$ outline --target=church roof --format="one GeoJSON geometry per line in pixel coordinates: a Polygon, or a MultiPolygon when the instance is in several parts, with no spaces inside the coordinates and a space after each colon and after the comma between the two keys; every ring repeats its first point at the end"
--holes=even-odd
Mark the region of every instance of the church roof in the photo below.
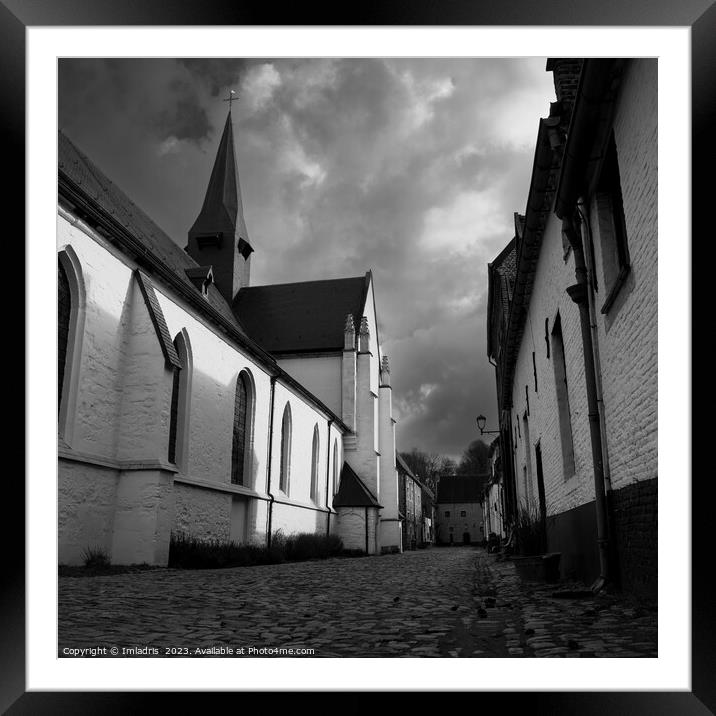
{"type": "Polygon", "coordinates": [[[480,502],[481,496],[482,481],[475,476],[451,476],[442,478],[438,484],[436,502],[439,503],[461,503],[480,502]]]}
{"type": "Polygon", "coordinates": [[[340,488],[333,501],[333,507],[382,507],[372,493],[348,464],[344,463],[341,473],[340,482],[340,488]]]}
{"type": "Polygon", "coordinates": [[[248,334],[270,353],[291,353],[339,351],[343,349],[346,315],[352,313],[355,326],[360,326],[371,276],[370,271],[364,276],[348,278],[241,288],[234,302],[234,310],[248,334]]]}
{"type": "MultiPolygon", "coordinates": [[[[139,207],[60,131],[58,141],[58,163],[60,182],[64,179],[69,185],[118,222],[183,282],[195,290],[196,289],[185,269],[197,268],[198,264],[182,249],[139,207]]],[[[211,285],[208,290],[207,300],[216,310],[239,331],[244,332],[228,304],[215,286],[211,285]]]]}

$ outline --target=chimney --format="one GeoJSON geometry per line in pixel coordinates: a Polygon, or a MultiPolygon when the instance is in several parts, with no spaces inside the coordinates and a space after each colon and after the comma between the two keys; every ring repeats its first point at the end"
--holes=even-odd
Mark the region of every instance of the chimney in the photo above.
{"type": "Polygon", "coordinates": [[[579,58],[548,58],[546,66],[546,71],[552,71],[557,100],[561,103],[568,115],[570,114],[575,101],[577,89],[581,72],[583,60],[579,58]]]}

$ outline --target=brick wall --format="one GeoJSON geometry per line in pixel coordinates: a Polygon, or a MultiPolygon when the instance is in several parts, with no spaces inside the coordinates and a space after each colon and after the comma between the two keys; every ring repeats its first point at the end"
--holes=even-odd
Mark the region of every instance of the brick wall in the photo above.
{"type": "MultiPolygon", "coordinates": [[[[598,288],[596,296],[597,338],[604,399],[607,465],[613,491],[611,503],[614,508],[615,548],[623,557],[622,580],[626,589],[655,590],[656,539],[657,415],[657,63],[655,59],[630,60],[625,67],[613,117],[631,269],[615,303],[606,314],[599,313],[605,298],[604,258],[601,250],[596,196],[587,198],[598,288]]],[[[564,256],[560,221],[552,214],[548,216],[516,366],[512,394],[512,411],[517,500],[537,495],[535,445],[540,442],[548,516],[555,517],[569,513],[595,500],[579,311],[564,290],[576,282],[572,252],[564,256]],[[548,320],[548,341],[558,311],[562,324],[575,464],[574,476],[565,477],[559,428],[552,345],[548,357],[544,321],[548,320]],[[529,462],[532,485],[525,484],[524,468],[529,462]],[[529,441],[527,445],[523,417],[528,412],[529,441]]],[[[593,519],[586,510],[583,519],[593,519]]]]}
{"type": "MultiPolygon", "coordinates": [[[[639,480],[654,479],[657,474],[657,420],[658,356],[657,217],[657,59],[631,60],[623,76],[614,119],[614,129],[623,199],[631,272],[614,305],[606,315],[598,314],[597,324],[605,407],[607,443],[612,489],[617,490],[639,480]]],[[[592,204],[592,224],[599,285],[596,301],[598,311],[604,300],[604,276],[598,224],[592,204]]]]}
{"type": "Polygon", "coordinates": [[[657,540],[658,514],[657,505],[658,491],[657,478],[639,481],[609,494],[612,548],[615,559],[616,576],[623,590],[656,600],[657,592],[658,559],[657,540]]]}

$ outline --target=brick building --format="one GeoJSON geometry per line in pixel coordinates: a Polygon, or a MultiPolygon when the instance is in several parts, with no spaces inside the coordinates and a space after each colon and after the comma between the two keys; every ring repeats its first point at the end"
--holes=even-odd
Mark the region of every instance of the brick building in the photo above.
{"type": "Polygon", "coordinates": [[[550,59],[546,68],[554,74],[557,101],[552,103],[548,117],[540,120],[531,180],[524,215],[516,214],[514,237],[489,266],[488,355],[495,365],[505,486],[506,518],[513,519],[517,509],[532,506],[545,520],[549,551],[561,551],[563,575],[601,584],[605,580],[642,595],[656,596],[657,522],[657,59],[550,59]]]}
{"type": "Polygon", "coordinates": [[[396,464],[398,472],[399,496],[399,512],[401,517],[403,533],[403,544],[405,549],[414,549],[433,542],[435,517],[434,494],[410,468],[400,454],[396,452],[396,464]]]}
{"type": "Polygon", "coordinates": [[[373,552],[402,549],[389,362],[380,348],[372,272],[357,277],[256,287],[250,285],[250,264],[256,248],[245,227],[229,110],[205,197],[184,249],[166,234],[63,134],[59,134],[58,233],[58,444],[59,562],[77,564],[87,548],[104,550],[114,564],[167,564],[170,534],[180,532],[199,538],[262,544],[277,532],[339,533],[350,546],[373,552]]]}

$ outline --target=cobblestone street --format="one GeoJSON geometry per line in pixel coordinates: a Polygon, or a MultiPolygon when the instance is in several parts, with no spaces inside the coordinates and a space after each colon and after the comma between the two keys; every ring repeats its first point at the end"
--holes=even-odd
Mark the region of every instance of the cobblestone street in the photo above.
{"type": "Polygon", "coordinates": [[[205,571],[155,570],[110,576],[81,578],[63,577],[59,580],[59,656],[67,656],[65,649],[100,647],[134,648],[155,647],[159,656],[221,655],[197,651],[222,647],[273,647],[314,649],[316,657],[549,657],[657,656],[657,613],[625,598],[606,595],[577,599],[552,598],[552,593],[569,585],[524,584],[516,575],[513,563],[496,561],[495,557],[476,547],[434,548],[401,554],[205,571]],[[178,654],[166,654],[167,649],[178,649],[178,654]]]}

